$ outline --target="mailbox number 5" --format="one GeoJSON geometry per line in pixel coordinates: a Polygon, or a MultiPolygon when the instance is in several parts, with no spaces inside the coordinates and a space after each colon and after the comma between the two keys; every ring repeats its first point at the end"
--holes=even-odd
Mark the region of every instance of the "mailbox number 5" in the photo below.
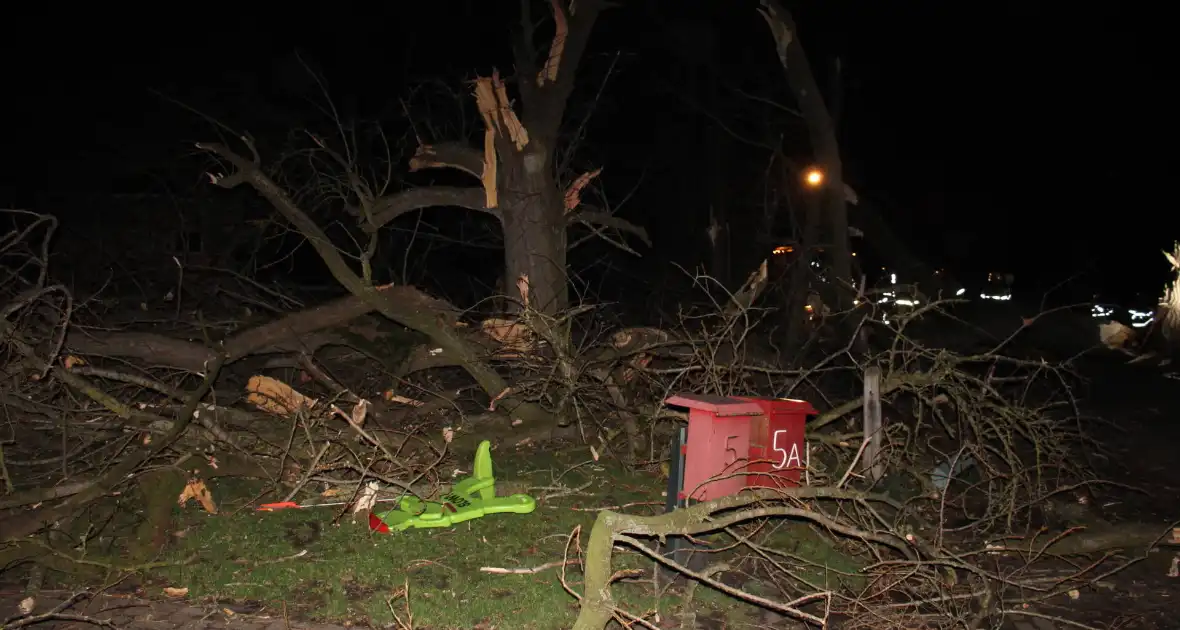
{"type": "Polygon", "coordinates": [[[781,453],[782,457],[781,462],[775,465],[775,469],[781,469],[786,466],[788,459],[788,452],[786,448],[780,447],[780,436],[785,436],[787,430],[783,429],[781,430],[776,430],[773,435],[772,447],[775,452],[781,453]]]}

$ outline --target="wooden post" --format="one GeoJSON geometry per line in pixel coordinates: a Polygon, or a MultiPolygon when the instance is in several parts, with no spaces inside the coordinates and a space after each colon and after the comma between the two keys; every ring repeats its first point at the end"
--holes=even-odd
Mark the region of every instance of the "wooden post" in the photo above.
{"type": "Polygon", "coordinates": [[[869,441],[863,452],[864,462],[863,468],[869,481],[876,483],[885,475],[885,462],[881,456],[884,436],[880,395],[881,391],[881,369],[875,365],[865,369],[864,380],[863,400],[864,408],[864,439],[869,441]]]}

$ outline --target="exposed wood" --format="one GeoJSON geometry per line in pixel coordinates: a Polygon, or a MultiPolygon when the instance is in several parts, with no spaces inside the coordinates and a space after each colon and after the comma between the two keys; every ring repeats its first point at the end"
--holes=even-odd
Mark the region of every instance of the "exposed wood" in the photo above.
{"type": "Polygon", "coordinates": [[[866,476],[870,482],[875,483],[883,478],[885,471],[885,461],[882,455],[884,434],[882,422],[881,391],[881,369],[877,366],[870,366],[865,370],[863,391],[864,411],[863,433],[867,442],[864,452],[864,468],[866,476]]]}

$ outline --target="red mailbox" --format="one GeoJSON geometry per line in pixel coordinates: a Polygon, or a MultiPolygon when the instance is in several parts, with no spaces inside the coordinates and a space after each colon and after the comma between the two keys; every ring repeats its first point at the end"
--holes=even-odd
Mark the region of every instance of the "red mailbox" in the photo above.
{"type": "Polygon", "coordinates": [[[801,472],[805,467],[805,424],[807,417],[819,413],[806,401],[787,399],[740,398],[758,405],[761,413],[751,421],[751,427],[748,471],[755,474],[745,475],[746,485],[771,488],[794,487],[800,485],[801,472]]]}
{"type": "Polygon", "coordinates": [[[689,408],[687,439],[681,450],[684,460],[683,481],[680,487],[678,500],[688,499],[705,501],[739,493],[747,484],[745,472],[751,445],[752,419],[764,417],[763,407],[755,401],[724,397],[685,394],[668,397],[666,404],[689,408]],[[709,481],[717,476],[726,478],[709,481]]]}

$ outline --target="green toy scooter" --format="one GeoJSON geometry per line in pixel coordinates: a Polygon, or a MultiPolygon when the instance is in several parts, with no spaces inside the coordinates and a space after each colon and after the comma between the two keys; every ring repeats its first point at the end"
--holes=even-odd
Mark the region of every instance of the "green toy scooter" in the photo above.
{"type": "Polygon", "coordinates": [[[402,497],[394,509],[380,513],[370,512],[369,525],[371,530],[380,533],[390,533],[411,528],[431,528],[446,527],[494,513],[515,513],[526,514],[535,511],[535,501],[530,495],[518,494],[502,497],[496,497],[491,455],[491,443],[485,440],[481,442],[476,452],[472,476],[455,483],[451,491],[435,501],[425,501],[413,496],[402,497]]]}

